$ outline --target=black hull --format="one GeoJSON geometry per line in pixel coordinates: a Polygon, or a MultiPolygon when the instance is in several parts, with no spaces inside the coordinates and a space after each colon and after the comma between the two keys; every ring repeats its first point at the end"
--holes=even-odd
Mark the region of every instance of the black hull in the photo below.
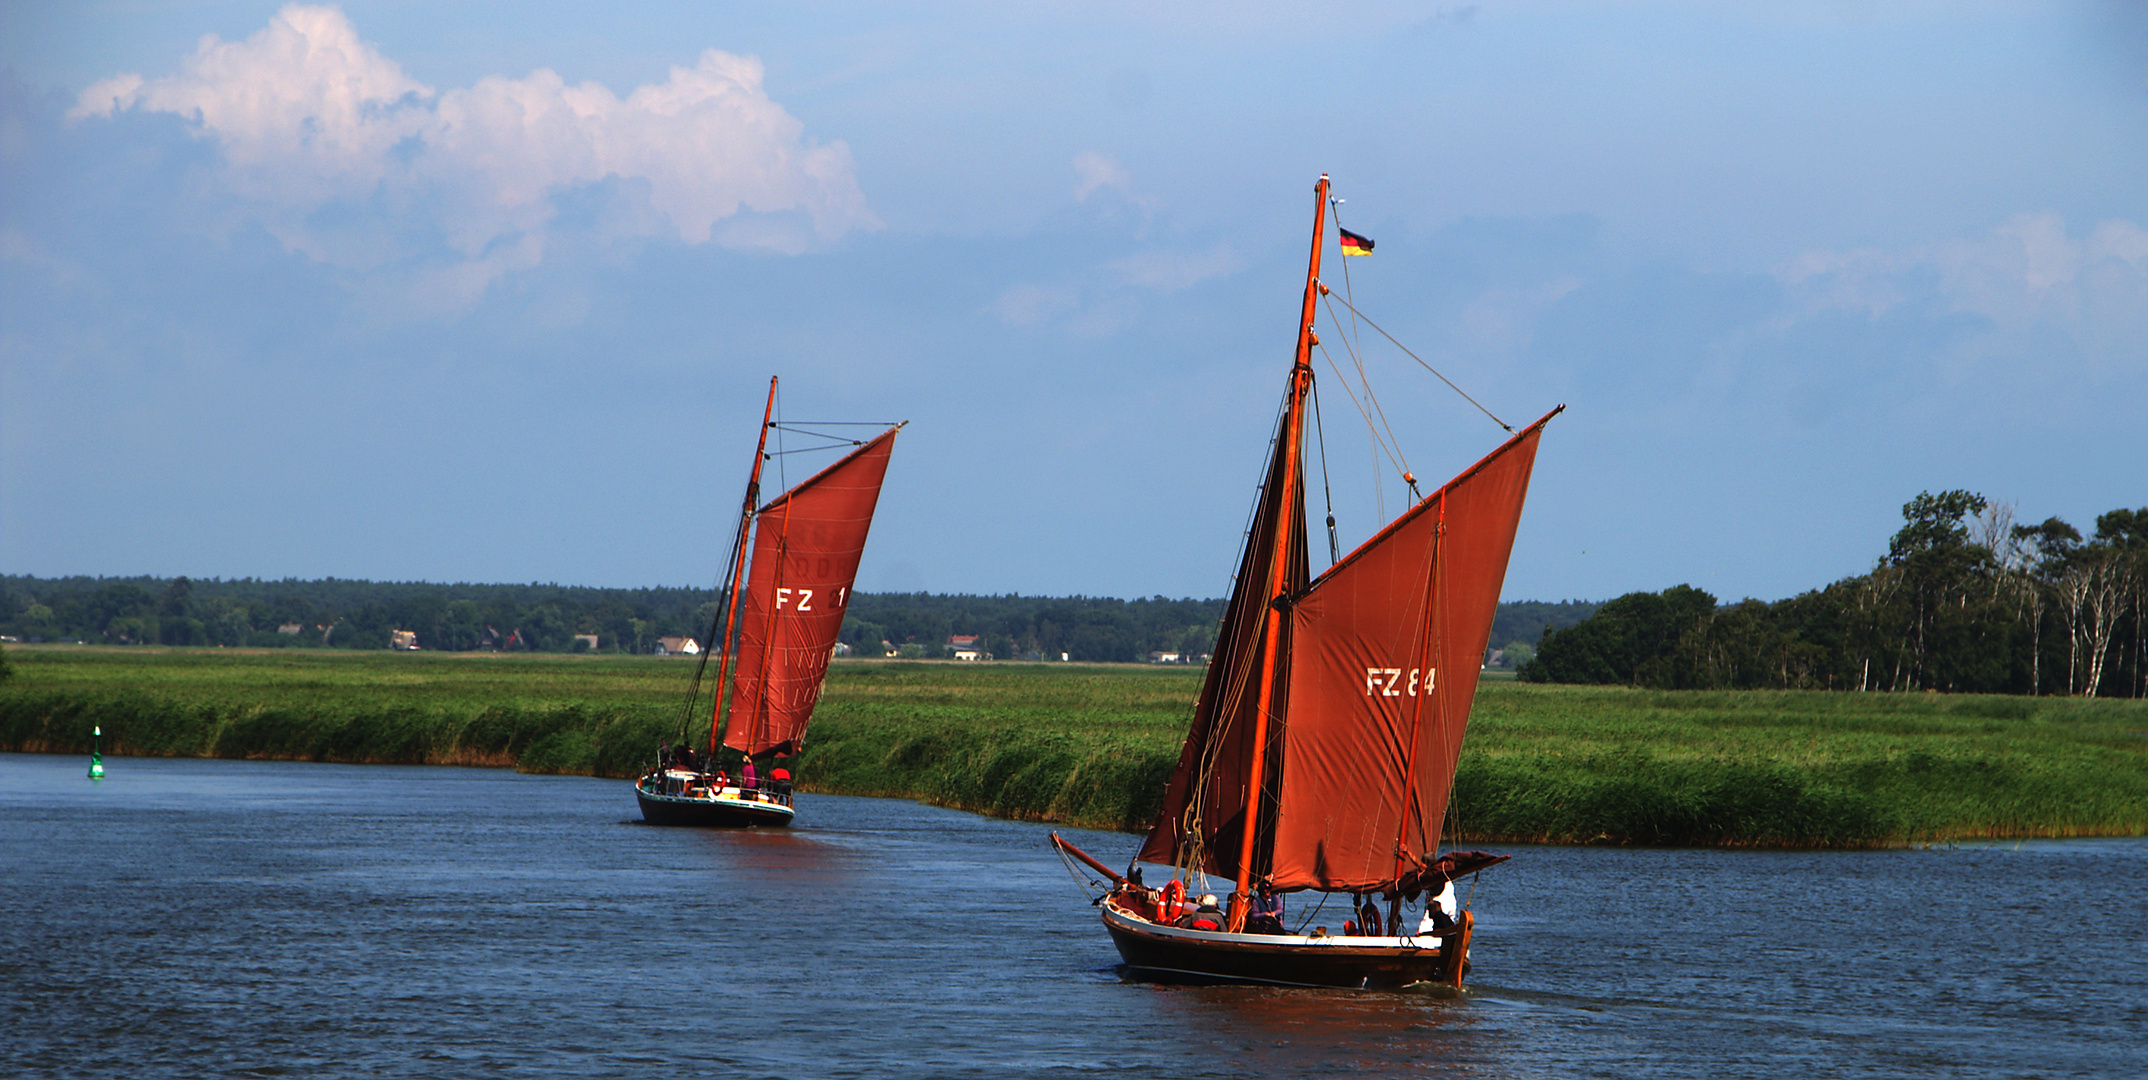
{"type": "Polygon", "coordinates": [[[776,803],[723,799],[691,798],[651,794],[637,786],[636,793],[645,822],[653,825],[715,827],[727,828],[789,826],[794,818],[792,807],[776,803]]]}
{"type": "Polygon", "coordinates": [[[1365,989],[1397,989],[1421,985],[1460,985],[1465,963],[1450,965],[1446,952],[1451,947],[1459,957],[1467,957],[1467,915],[1462,932],[1443,948],[1435,938],[1416,939],[1426,944],[1353,945],[1350,938],[1327,938],[1316,944],[1307,938],[1183,931],[1132,918],[1107,907],[1103,920],[1126,965],[1142,978],[1165,982],[1240,982],[1287,986],[1365,989]]]}

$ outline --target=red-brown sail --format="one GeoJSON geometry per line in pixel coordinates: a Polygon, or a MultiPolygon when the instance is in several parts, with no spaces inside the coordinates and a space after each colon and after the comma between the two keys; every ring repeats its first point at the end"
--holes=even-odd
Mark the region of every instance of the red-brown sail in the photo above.
{"type": "Polygon", "coordinates": [[[1311,584],[1290,610],[1290,677],[1268,880],[1277,889],[1367,890],[1388,887],[1435,856],[1460,748],[1542,429],[1554,411],[1421,502],[1311,584]]]}
{"type": "Polygon", "coordinates": [[[1162,809],[1138,856],[1140,860],[1182,866],[1217,876],[1235,877],[1241,845],[1260,673],[1267,661],[1263,633],[1269,613],[1268,590],[1280,559],[1287,594],[1302,590],[1309,576],[1301,492],[1285,493],[1290,420],[1287,409],[1279,421],[1273,454],[1196,710],[1194,721],[1167,789],[1162,809]],[[1280,553],[1275,539],[1288,531],[1280,553]]]}
{"type": "Polygon", "coordinates": [[[797,752],[818,699],[869,530],[896,432],[891,429],[759,509],[741,615],[740,640],[725,745],[754,755],[797,752]]]}

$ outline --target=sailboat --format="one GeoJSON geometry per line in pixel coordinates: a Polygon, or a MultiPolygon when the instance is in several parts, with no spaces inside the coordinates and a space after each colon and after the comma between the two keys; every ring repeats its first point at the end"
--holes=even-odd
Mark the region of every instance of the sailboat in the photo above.
{"type": "Polygon", "coordinates": [[[1475,915],[1455,902],[1454,884],[1510,858],[1478,851],[1439,851],[1457,761],[1541,432],[1563,405],[1521,430],[1437,491],[1414,497],[1408,508],[1354,551],[1340,556],[1326,572],[1311,576],[1306,541],[1304,449],[1317,302],[1332,294],[1319,277],[1330,182],[1324,174],[1316,186],[1315,228],[1296,346],[1270,458],[1193,721],[1153,826],[1124,876],[1054,834],[1053,844],[1109,881],[1098,901],[1104,925],[1129,970],[1153,979],[1373,988],[1463,984],[1475,915]],[[1284,896],[1326,893],[1310,914],[1287,918],[1284,896]],[[1159,888],[1143,884],[1139,863],[1170,867],[1172,878],[1159,888]],[[1327,900],[1349,896],[1321,926],[1311,926],[1327,900]],[[1224,900],[1206,894],[1211,877],[1236,885],[1224,900]]]}
{"type": "MultiPolygon", "coordinates": [[[[893,424],[871,439],[838,439],[828,444],[854,447],[839,460],[763,505],[759,501],[762,466],[769,458],[768,433],[783,426],[774,420],[777,380],[772,378],[755,456],[726,571],[724,610],[715,618],[686,700],[690,720],[710,657],[719,656],[707,751],[698,756],[685,746],[686,719],[682,719],[680,748],[664,747],[655,766],[636,781],[636,795],[645,821],[653,825],[778,826],[791,824],[795,814],[787,761],[799,754],[834,651],[897,432],[906,424],[893,424]],[[720,745],[740,753],[741,775],[735,778],[717,767],[720,745]]],[[[824,429],[844,425],[816,424],[808,432],[828,438],[824,429]]]]}

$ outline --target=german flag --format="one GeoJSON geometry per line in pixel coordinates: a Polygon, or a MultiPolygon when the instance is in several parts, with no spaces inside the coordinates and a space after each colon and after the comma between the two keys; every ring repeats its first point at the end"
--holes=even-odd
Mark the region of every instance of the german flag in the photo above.
{"type": "Polygon", "coordinates": [[[1347,256],[1370,255],[1375,245],[1373,240],[1344,229],[1340,229],[1342,253],[1347,256]]]}

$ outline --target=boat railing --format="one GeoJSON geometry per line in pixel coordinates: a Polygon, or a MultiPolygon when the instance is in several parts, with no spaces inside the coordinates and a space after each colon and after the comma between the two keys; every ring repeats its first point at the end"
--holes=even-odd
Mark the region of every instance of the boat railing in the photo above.
{"type": "Polygon", "coordinates": [[[788,807],[792,806],[792,792],[766,783],[750,788],[728,782],[720,785],[709,784],[711,774],[666,769],[647,773],[636,783],[653,794],[692,798],[719,798],[745,802],[759,802],[788,807]]]}
{"type": "MultiPolygon", "coordinates": [[[[1394,934],[1359,934],[1331,932],[1324,926],[1312,931],[1273,933],[1258,931],[1241,931],[1244,936],[1275,937],[1346,944],[1411,946],[1437,948],[1456,939],[1468,940],[1469,929],[1458,919],[1447,926],[1394,934]]],[[[1177,929],[1200,929],[1175,922],[1158,922],[1152,911],[1160,890],[1124,883],[1099,899],[1123,914],[1155,926],[1177,929]]],[[[1195,911],[1189,906],[1188,915],[1195,911]]]]}

